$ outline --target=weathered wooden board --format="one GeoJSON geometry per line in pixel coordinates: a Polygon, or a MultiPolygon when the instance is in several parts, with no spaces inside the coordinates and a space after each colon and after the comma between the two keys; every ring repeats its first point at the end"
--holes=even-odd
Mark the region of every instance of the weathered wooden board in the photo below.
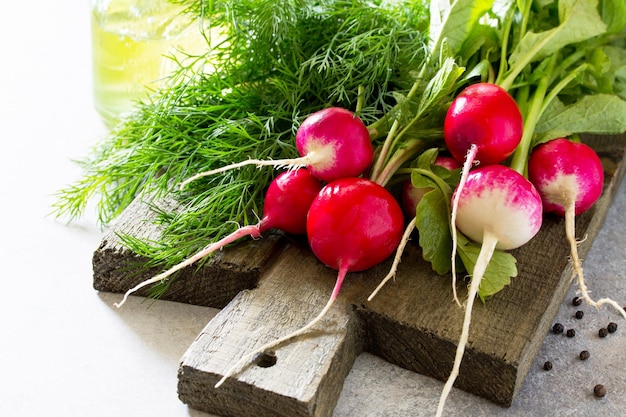
{"type": "MultiPolygon", "coordinates": [[[[179,395],[182,401],[194,408],[227,416],[330,416],[340,392],[342,383],[357,355],[366,350],[402,367],[443,380],[448,377],[461,327],[463,312],[452,300],[449,277],[438,277],[421,258],[418,247],[410,246],[404,256],[396,280],[388,284],[371,303],[364,300],[388,270],[389,262],[368,271],[349,275],[336,305],[317,331],[279,347],[276,352],[277,363],[272,367],[247,366],[218,389],[212,388],[229,366],[257,346],[281,336],[309,321],[324,306],[334,283],[336,273],[320,264],[302,241],[273,235],[223,252],[197,272],[192,267],[174,282],[165,299],[222,307],[235,293],[239,293],[204,329],[181,360],[179,372],[179,395]]],[[[515,251],[519,273],[509,286],[486,303],[475,304],[469,342],[456,386],[506,406],[513,401],[572,282],[562,219],[547,215],[541,233],[522,248],[515,251]]],[[[114,232],[119,230],[145,237],[159,232],[145,220],[151,218],[144,205],[139,202],[128,211],[94,254],[94,285],[98,290],[124,292],[146,276],[127,279],[124,267],[137,258],[120,247],[114,232]]],[[[604,195],[594,208],[577,219],[577,237],[587,236],[578,249],[584,258],[602,224],[625,169],[622,161],[626,147],[626,134],[619,137],[590,137],[585,139],[601,154],[607,175],[604,195]]],[[[465,284],[461,282],[457,286],[461,298],[465,295],[465,284]]]]}

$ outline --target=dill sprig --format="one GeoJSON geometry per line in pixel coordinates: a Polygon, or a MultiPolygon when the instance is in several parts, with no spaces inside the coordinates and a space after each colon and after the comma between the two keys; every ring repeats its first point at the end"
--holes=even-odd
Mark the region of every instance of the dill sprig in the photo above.
{"type": "Polygon", "coordinates": [[[202,1],[180,1],[188,6],[187,11],[197,15],[207,42],[206,54],[177,61],[178,67],[163,88],[136,106],[136,111],[97,145],[89,156],[79,163],[83,170],[82,177],[58,193],[55,209],[57,215],[74,219],[82,216],[89,202],[95,200],[99,222],[107,225],[139,195],[157,199],[169,195],[180,203],[177,212],[155,211],[164,231],[160,242],[146,242],[126,236],[121,239],[130,250],[148,258],[152,264],[172,265],[233,230],[237,225],[255,223],[261,211],[263,192],[276,173],[272,170],[247,167],[195,181],[180,193],[176,188],[177,184],[196,173],[248,159],[279,159],[297,156],[293,139],[296,129],[305,116],[326,106],[336,105],[355,110],[358,101],[364,105],[358,110],[366,123],[375,122],[396,104],[392,95],[410,88],[425,56],[426,7],[416,1],[394,1],[330,0],[310,1],[237,0],[224,2],[202,1]],[[214,38],[217,29],[222,32],[218,41],[214,38]]]}

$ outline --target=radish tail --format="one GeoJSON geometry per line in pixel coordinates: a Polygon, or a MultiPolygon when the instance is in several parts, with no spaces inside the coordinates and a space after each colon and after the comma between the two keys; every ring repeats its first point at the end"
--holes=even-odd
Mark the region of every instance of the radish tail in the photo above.
{"type": "Polygon", "coordinates": [[[570,246],[570,250],[572,265],[576,276],[579,289],[578,292],[582,298],[586,303],[599,309],[602,305],[607,304],[615,308],[626,320],[626,311],[615,301],[609,298],[604,298],[594,301],[590,296],[584,277],[582,265],[582,262],[579,257],[577,248],[578,243],[575,237],[575,203],[573,199],[570,200],[567,205],[565,213],[565,220],[566,236],[570,246]]]}
{"type": "Polygon", "coordinates": [[[439,403],[436,416],[441,417],[443,413],[445,402],[459,373],[460,366],[468,340],[472,309],[478,290],[481,281],[497,244],[497,237],[489,231],[485,231],[481,248],[474,268],[471,282],[468,293],[468,299],[464,315],[464,319],[461,334],[457,348],[453,368],[444,386],[439,403]]]}
{"type": "Polygon", "coordinates": [[[396,275],[398,266],[401,260],[401,257],[407,244],[410,239],[411,234],[415,226],[416,222],[416,218],[413,218],[411,222],[407,226],[405,230],[401,240],[399,244],[390,270],[373,292],[370,295],[366,301],[371,301],[387,282],[391,279],[396,275]]]}
{"type": "Polygon", "coordinates": [[[207,246],[203,249],[191,257],[163,272],[147,280],[142,282],[129,290],[125,293],[121,303],[113,303],[119,309],[126,301],[131,294],[144,287],[151,284],[156,283],[165,279],[174,273],[188,266],[244,236],[251,236],[257,238],[260,234],[260,227],[261,223],[258,224],[241,228],[220,240],[207,246]]]}
{"type": "Polygon", "coordinates": [[[452,248],[451,259],[453,299],[461,308],[462,306],[458,298],[456,287],[456,259],[457,243],[458,239],[457,234],[456,219],[458,210],[458,206],[461,194],[467,180],[471,166],[473,165],[478,149],[476,145],[472,144],[466,156],[462,171],[461,177],[452,201],[451,220],[452,248]]]}
{"type": "Polygon", "coordinates": [[[331,308],[337,298],[347,272],[347,268],[341,268],[338,273],[338,277],[331,295],[326,305],[314,319],[304,326],[280,338],[270,342],[256,349],[244,356],[227,370],[221,379],[216,383],[215,388],[219,388],[222,384],[240,368],[247,364],[251,363],[256,355],[271,349],[291,339],[304,334],[319,322],[331,308]]]}
{"type": "Polygon", "coordinates": [[[250,165],[255,165],[259,168],[263,166],[273,166],[277,168],[288,166],[290,170],[293,169],[306,166],[320,162],[328,158],[328,152],[318,151],[311,151],[306,155],[298,158],[274,160],[268,160],[250,159],[215,169],[199,173],[183,181],[179,186],[181,191],[186,185],[200,178],[213,175],[235,169],[250,165]]]}

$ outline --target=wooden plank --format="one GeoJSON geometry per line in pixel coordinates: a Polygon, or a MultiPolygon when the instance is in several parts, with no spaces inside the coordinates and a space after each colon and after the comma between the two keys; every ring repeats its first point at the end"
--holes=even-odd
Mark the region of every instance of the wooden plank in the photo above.
{"type": "MultiPolygon", "coordinates": [[[[217,308],[222,308],[232,300],[239,292],[256,286],[262,269],[282,243],[282,235],[277,233],[268,233],[263,239],[247,241],[239,245],[236,250],[224,250],[217,253],[200,268],[193,265],[181,270],[171,283],[167,291],[161,298],[167,300],[217,308]]],[[[138,197],[122,214],[105,234],[100,245],[93,254],[93,285],[96,290],[117,293],[123,293],[141,282],[159,273],[161,269],[147,269],[137,273],[137,266],[146,263],[146,259],[131,252],[122,244],[118,235],[122,233],[149,241],[159,240],[163,227],[154,221],[155,213],[148,203],[157,204],[138,197]]],[[[159,208],[172,211],[177,205],[171,198],[158,201],[159,208]]],[[[145,288],[134,293],[139,296],[148,296],[150,288],[145,288]]]]}
{"type": "Polygon", "coordinates": [[[363,334],[360,321],[350,303],[343,298],[335,304],[319,329],[283,345],[276,350],[276,364],[270,367],[263,367],[251,364],[215,390],[214,386],[234,362],[259,347],[303,326],[323,308],[332,289],[332,279],[317,279],[329,276],[330,271],[318,262],[305,245],[292,241],[264,274],[257,289],[241,293],[207,325],[180,361],[178,390],[180,399],[191,407],[219,415],[244,416],[326,417],[332,415],[344,381],[358,355],[363,349],[363,334]]]}
{"type": "MultiPolygon", "coordinates": [[[[388,270],[389,262],[365,272],[349,274],[333,314],[310,337],[299,339],[280,347],[276,352],[280,362],[268,369],[250,365],[217,390],[212,388],[228,366],[259,344],[283,335],[314,317],[326,301],[335,279],[335,272],[320,265],[302,241],[290,240],[280,252],[274,252],[281,245],[273,246],[269,258],[262,257],[256,271],[259,288],[241,293],[210,322],[182,359],[179,375],[179,394],[182,401],[201,410],[232,416],[262,415],[311,416],[331,416],[340,384],[358,352],[364,349],[402,367],[445,381],[451,368],[464,312],[452,301],[449,277],[438,277],[422,259],[419,248],[411,244],[403,258],[396,281],[388,284],[371,303],[364,301],[388,270]],[[241,405],[247,402],[253,404],[252,408],[241,405]]],[[[547,215],[542,230],[530,243],[513,252],[518,260],[519,274],[508,287],[487,302],[475,304],[469,342],[456,386],[508,406],[514,399],[571,283],[571,269],[568,265],[569,250],[565,240],[563,220],[547,215]]],[[[619,137],[591,137],[585,138],[602,156],[607,175],[604,195],[594,208],[577,219],[577,237],[587,237],[580,245],[580,254],[584,257],[603,222],[607,211],[624,173],[623,157],[626,146],[626,134],[619,137]]],[[[215,293],[209,284],[201,289],[201,296],[215,293]]],[[[464,283],[458,283],[459,296],[464,296],[464,283]]]]}

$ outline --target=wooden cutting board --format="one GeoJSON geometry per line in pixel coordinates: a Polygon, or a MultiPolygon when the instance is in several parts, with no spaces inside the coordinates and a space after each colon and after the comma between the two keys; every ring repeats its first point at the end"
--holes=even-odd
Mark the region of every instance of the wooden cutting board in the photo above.
{"type": "MultiPolygon", "coordinates": [[[[310,321],[324,307],[335,281],[336,272],[325,267],[313,256],[303,240],[275,233],[256,241],[248,241],[220,252],[201,268],[189,267],[173,281],[164,299],[214,307],[223,308],[198,336],[180,361],[178,390],[180,399],[193,408],[223,416],[331,416],[346,376],[359,352],[368,351],[404,368],[445,381],[451,369],[464,311],[453,302],[450,278],[433,273],[428,263],[423,261],[418,246],[410,244],[404,255],[395,281],[388,283],[372,302],[366,302],[367,297],[389,270],[389,261],[366,272],[349,274],[336,304],[321,324],[308,334],[278,347],[275,352],[276,364],[250,363],[215,390],[214,385],[234,362],[260,345],[286,334],[310,321]]],[[[568,263],[569,248],[565,240],[563,219],[546,216],[542,230],[530,243],[513,252],[518,262],[518,275],[511,284],[487,302],[475,304],[469,340],[456,386],[505,406],[512,403],[572,282],[572,270],[568,263]]],[[[137,200],[125,212],[104,238],[93,257],[94,286],[97,290],[122,293],[158,271],[137,275],[129,274],[129,266],[143,260],[122,247],[116,234],[120,231],[146,239],[158,238],[160,228],[151,222],[152,213],[144,201],[137,200]]],[[[626,168],[622,162],[626,145],[626,135],[584,137],[601,156],[606,174],[604,195],[592,209],[578,218],[576,236],[584,239],[579,247],[581,257],[585,256],[600,228],[626,168]]],[[[466,295],[466,283],[460,282],[457,289],[461,298],[466,295]]],[[[174,208],[174,202],[158,202],[174,208]]]]}

